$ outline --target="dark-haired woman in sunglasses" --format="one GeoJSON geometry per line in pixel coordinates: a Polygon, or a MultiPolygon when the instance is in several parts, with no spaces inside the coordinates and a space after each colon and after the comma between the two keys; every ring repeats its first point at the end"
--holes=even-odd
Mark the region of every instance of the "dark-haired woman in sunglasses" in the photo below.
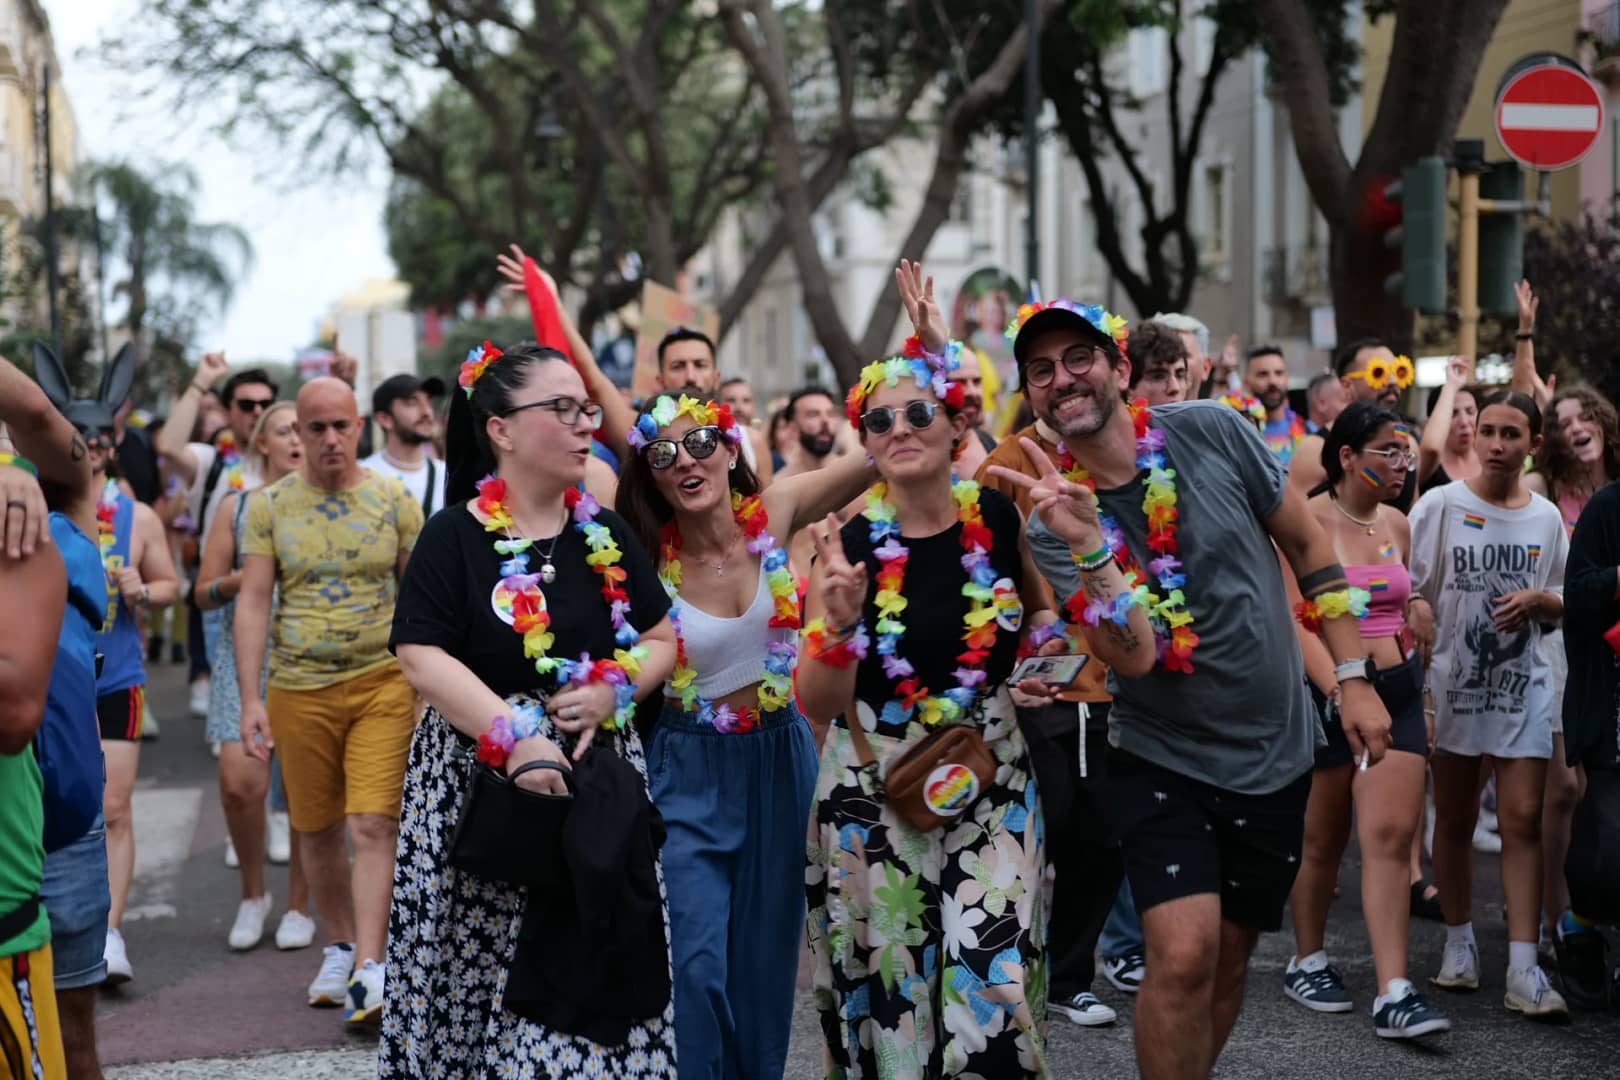
{"type": "Polygon", "coordinates": [[[725,405],[686,396],[661,395],[648,402],[629,435],[635,455],[624,470],[617,507],[648,549],[656,553],[677,636],[677,660],[649,749],[651,793],[668,829],[663,854],[671,923],[676,1037],[682,1078],[778,1077],[785,1067],[803,915],[803,837],[816,773],[816,750],[809,726],[791,699],[800,618],[796,582],[787,565],[787,544],[794,531],[855,499],[870,481],[870,470],[860,455],[846,455],[817,472],[777,481],[764,491],[740,451],[745,433],[725,405]]]}

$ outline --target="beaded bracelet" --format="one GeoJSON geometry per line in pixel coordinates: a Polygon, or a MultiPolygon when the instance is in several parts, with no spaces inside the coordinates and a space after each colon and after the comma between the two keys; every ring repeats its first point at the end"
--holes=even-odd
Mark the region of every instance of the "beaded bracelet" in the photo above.
{"type": "Polygon", "coordinates": [[[1086,555],[1072,555],[1073,561],[1078,571],[1087,573],[1094,572],[1102,569],[1115,560],[1115,554],[1111,548],[1105,544],[1099,551],[1086,555]]]}
{"type": "Polygon", "coordinates": [[[1354,587],[1329,591],[1318,596],[1313,600],[1304,600],[1295,606],[1294,612],[1297,620],[1310,633],[1318,633],[1324,620],[1340,618],[1348,614],[1360,618],[1365,616],[1371,593],[1354,587]]]}
{"type": "Polygon", "coordinates": [[[30,461],[20,455],[10,452],[0,452],[0,466],[9,465],[22,469],[37,478],[39,474],[37,467],[30,461]]]}
{"type": "Polygon", "coordinates": [[[824,620],[815,618],[802,630],[807,655],[833,667],[846,668],[868,656],[869,638],[862,622],[855,625],[852,636],[832,643],[833,639],[840,637],[828,629],[824,620]]]}

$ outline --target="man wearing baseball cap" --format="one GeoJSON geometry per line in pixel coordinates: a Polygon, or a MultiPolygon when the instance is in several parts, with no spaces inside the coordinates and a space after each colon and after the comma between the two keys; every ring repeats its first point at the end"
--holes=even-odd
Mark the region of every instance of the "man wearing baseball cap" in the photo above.
{"type": "Polygon", "coordinates": [[[1309,696],[1274,543],[1298,576],[1301,594],[1321,613],[1320,632],[1337,664],[1345,736],[1374,769],[1389,745],[1389,715],[1371,684],[1368,659],[1334,547],[1252,425],[1228,406],[1202,400],[1151,407],[1128,404],[1144,368],[1127,354],[1125,321],[1097,307],[1060,300],[1021,307],[1012,327],[1021,381],[1063,445],[1055,460],[1032,441],[1023,445],[1041,479],[998,466],[991,473],[1030,491],[1037,506],[1026,527],[1029,551],[1073,620],[1084,622],[1092,653],[1109,664],[1108,802],[1116,815],[1125,870],[1146,935],[1146,967],[1135,1012],[1137,1061],[1143,1077],[1207,1077],[1237,1018],[1250,953],[1260,932],[1278,930],[1301,855],[1304,814],[1320,727],[1309,696]],[[1125,571],[1129,591],[1115,591],[1115,563],[1125,571]]]}
{"type": "Polygon", "coordinates": [[[376,387],[372,395],[373,419],[385,434],[385,444],[381,451],[363,459],[361,465],[385,475],[397,477],[421,506],[425,519],[444,507],[446,475],[443,464],[435,460],[429,452],[436,430],[436,420],[430,398],[434,390],[443,395],[443,383],[436,379],[420,380],[412,374],[402,373],[388,377],[376,387]]]}

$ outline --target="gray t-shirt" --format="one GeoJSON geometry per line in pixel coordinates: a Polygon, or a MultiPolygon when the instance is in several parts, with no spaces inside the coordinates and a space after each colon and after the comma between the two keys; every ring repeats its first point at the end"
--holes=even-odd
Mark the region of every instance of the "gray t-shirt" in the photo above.
{"type": "MultiPolygon", "coordinates": [[[[1152,408],[1153,426],[1164,432],[1167,463],[1176,473],[1179,554],[1187,580],[1183,590],[1199,641],[1192,658],[1193,674],[1168,672],[1158,665],[1145,677],[1131,679],[1110,671],[1109,688],[1115,699],[1109,723],[1112,746],[1181,775],[1241,794],[1265,794],[1286,786],[1311,769],[1322,731],[1306,683],[1281,569],[1263,521],[1282,505],[1287,473],[1249,422],[1231,407],[1211,401],[1194,401],[1152,408]]],[[[1038,513],[1031,516],[1027,532],[1030,551],[1060,600],[1080,589],[1068,545],[1040,522],[1038,513]]],[[[1139,563],[1145,567],[1153,554],[1147,549],[1142,475],[1127,485],[1098,492],[1103,509],[1117,521],[1139,563]]]]}

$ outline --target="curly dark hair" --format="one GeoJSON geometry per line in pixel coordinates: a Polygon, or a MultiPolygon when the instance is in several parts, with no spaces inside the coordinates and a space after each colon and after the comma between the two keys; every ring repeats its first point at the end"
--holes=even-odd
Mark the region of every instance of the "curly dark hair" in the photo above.
{"type": "Polygon", "coordinates": [[[1168,367],[1178,362],[1188,362],[1189,358],[1186,346],[1179,333],[1163,323],[1152,320],[1147,320],[1139,323],[1130,330],[1127,357],[1130,367],[1129,386],[1133,389],[1137,386],[1150,362],[1157,361],[1168,367]]]}
{"type": "Polygon", "coordinates": [[[1606,481],[1620,479],[1620,415],[1613,404],[1600,392],[1588,386],[1579,386],[1558,391],[1549,402],[1546,412],[1547,432],[1541,448],[1535,458],[1534,467],[1546,479],[1549,498],[1556,501],[1561,491],[1579,482],[1581,467],[1563,436],[1563,426],[1557,419],[1558,405],[1564,401],[1576,401],[1580,405],[1582,417],[1597,423],[1604,440],[1603,463],[1606,481]]]}

